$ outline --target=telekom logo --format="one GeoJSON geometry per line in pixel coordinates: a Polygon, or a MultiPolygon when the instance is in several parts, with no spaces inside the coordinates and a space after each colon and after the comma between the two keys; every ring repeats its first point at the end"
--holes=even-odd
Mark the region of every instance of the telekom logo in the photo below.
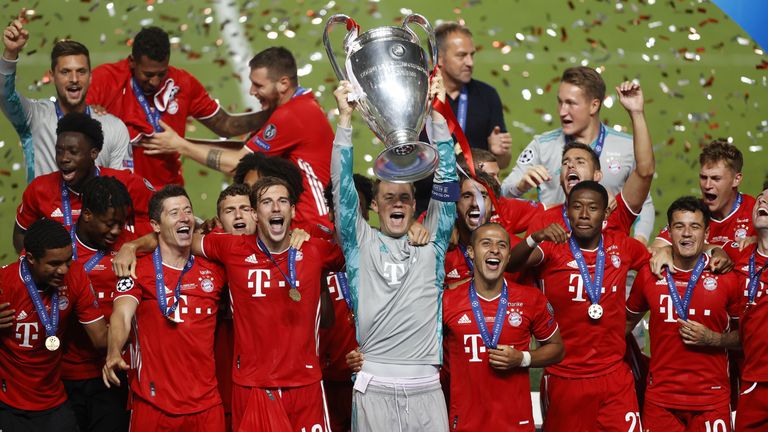
{"type": "Polygon", "coordinates": [[[248,283],[247,285],[249,289],[254,289],[254,294],[252,294],[252,297],[265,297],[266,295],[262,290],[269,287],[271,277],[270,274],[270,270],[266,269],[250,269],[248,273],[248,283]],[[255,275],[255,280],[251,280],[253,275],[255,275]]]}
{"type": "Polygon", "coordinates": [[[477,334],[469,334],[464,336],[464,349],[465,353],[471,354],[471,359],[470,357],[469,362],[481,362],[482,360],[478,355],[487,351],[482,339],[481,335],[477,334]]]}
{"type": "Polygon", "coordinates": [[[22,323],[17,323],[16,328],[16,338],[22,340],[21,347],[32,348],[31,342],[36,340],[39,338],[38,331],[38,322],[26,322],[22,323]]]}

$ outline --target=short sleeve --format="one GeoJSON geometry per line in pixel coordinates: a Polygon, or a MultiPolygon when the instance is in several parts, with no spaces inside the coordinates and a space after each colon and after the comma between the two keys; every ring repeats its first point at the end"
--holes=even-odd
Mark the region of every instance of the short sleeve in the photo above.
{"type": "Polygon", "coordinates": [[[537,340],[544,341],[552,337],[558,328],[558,325],[555,318],[554,309],[542,292],[535,289],[531,289],[531,292],[535,293],[536,297],[534,318],[532,324],[532,333],[537,340]]]}
{"type": "Polygon", "coordinates": [[[656,283],[653,281],[649,281],[649,276],[650,272],[647,268],[638,272],[630,291],[630,294],[626,302],[626,308],[630,313],[637,314],[645,313],[649,308],[647,300],[645,296],[644,288],[647,283],[656,283]]]}
{"type": "Polygon", "coordinates": [[[664,241],[667,245],[671,245],[671,238],[669,232],[669,226],[665,225],[660,231],[656,238],[658,240],[664,241]]]}
{"type": "Polygon", "coordinates": [[[616,230],[629,235],[633,224],[639,215],[632,212],[626,204],[621,193],[616,196],[617,206],[611,213],[608,218],[608,228],[616,230]]]}
{"type": "Polygon", "coordinates": [[[644,244],[634,238],[626,237],[625,243],[625,247],[621,254],[626,253],[630,261],[629,269],[640,271],[643,267],[647,266],[651,256],[644,244]]]}
{"type": "Polygon", "coordinates": [[[528,231],[540,217],[544,210],[544,206],[534,201],[523,200],[515,198],[502,198],[499,198],[500,212],[498,212],[502,219],[507,230],[511,234],[517,234],[528,231]]]}
{"type": "Polygon", "coordinates": [[[90,280],[81,265],[76,266],[71,266],[69,271],[72,275],[75,286],[71,288],[77,295],[74,304],[75,312],[80,323],[87,324],[94,322],[104,317],[99,305],[90,280]]]}
{"type": "Polygon", "coordinates": [[[91,79],[86,96],[86,100],[89,105],[99,105],[105,107],[109,106],[113,100],[111,94],[115,86],[115,77],[110,72],[109,67],[110,65],[102,65],[93,69],[91,79]]]}
{"type": "Polygon", "coordinates": [[[227,233],[220,233],[212,232],[202,237],[202,250],[204,257],[212,261],[223,262],[223,258],[228,255],[228,251],[231,247],[235,236],[227,233]]]}
{"type": "Polygon", "coordinates": [[[322,245],[319,249],[324,257],[323,270],[325,272],[339,272],[344,269],[345,261],[341,247],[334,242],[323,240],[319,240],[322,245]]]}
{"type": "Polygon", "coordinates": [[[730,288],[727,306],[728,315],[733,319],[738,319],[742,314],[746,305],[747,298],[744,294],[742,287],[746,287],[747,279],[738,274],[733,271],[725,275],[728,279],[730,288]]]}
{"type": "Polygon", "coordinates": [[[39,199],[43,196],[37,192],[37,182],[33,181],[25,190],[22,195],[22,203],[17,207],[16,218],[16,222],[19,226],[21,228],[25,230],[34,222],[39,219],[44,217],[45,215],[41,213],[38,203],[39,199]]]}
{"type": "Polygon", "coordinates": [[[189,80],[190,94],[191,94],[189,115],[197,119],[204,119],[213,116],[220,108],[219,104],[213,99],[210,96],[201,83],[193,76],[187,73],[187,79],[189,80]]]}
{"type": "Polygon", "coordinates": [[[275,111],[268,121],[266,125],[254,135],[246,141],[246,146],[253,152],[260,152],[272,156],[283,156],[288,153],[300,143],[300,134],[304,129],[291,118],[291,111],[283,109],[275,111]]]}

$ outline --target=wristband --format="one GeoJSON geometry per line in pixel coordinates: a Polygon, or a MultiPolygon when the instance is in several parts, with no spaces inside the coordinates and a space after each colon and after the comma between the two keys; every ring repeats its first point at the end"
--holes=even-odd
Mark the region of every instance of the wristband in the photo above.
{"type": "Polygon", "coordinates": [[[523,358],[520,364],[520,367],[529,367],[531,363],[531,355],[529,351],[522,351],[523,358]]]}
{"type": "Polygon", "coordinates": [[[533,239],[532,235],[528,235],[530,236],[526,237],[526,243],[531,249],[536,248],[537,245],[538,247],[539,242],[537,242],[533,239]]]}

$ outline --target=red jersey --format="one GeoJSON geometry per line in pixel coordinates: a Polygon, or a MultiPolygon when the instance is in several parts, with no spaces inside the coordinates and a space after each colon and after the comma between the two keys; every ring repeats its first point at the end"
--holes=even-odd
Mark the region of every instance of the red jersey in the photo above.
{"type": "Polygon", "coordinates": [[[755,244],[749,246],[742,251],[738,251],[738,243],[732,243],[724,246],[725,250],[734,262],[734,270],[740,277],[740,284],[742,291],[742,309],[739,324],[740,337],[744,356],[744,363],[741,368],[743,380],[753,382],[768,382],[768,357],[768,315],[768,292],[765,287],[768,282],[768,269],[762,272],[753,304],[749,302],[748,289],[750,280],[749,269],[750,256],[755,255],[755,273],[768,263],[768,257],[759,252],[755,244]]]}
{"type": "MultiPolygon", "coordinates": [[[[48,174],[36,177],[24,190],[21,204],[17,207],[16,222],[24,231],[35,221],[42,218],[52,219],[63,224],[68,229],[64,222],[64,217],[61,190],[62,179],[60,171],[56,171],[48,174]]],[[[126,186],[133,204],[133,212],[136,235],[140,236],[153,231],[149,222],[148,207],[149,202],[155,190],[151,183],[127,170],[116,170],[98,166],[99,175],[114,177],[126,186]]],[[[81,198],[79,193],[69,189],[70,204],[73,224],[77,221],[81,211],[81,198]]]]}
{"type": "Polygon", "coordinates": [[[320,329],[319,335],[320,357],[323,379],[326,380],[351,382],[352,370],[346,365],[346,354],[358,347],[356,336],[355,322],[339,286],[337,273],[327,276],[328,287],[333,304],[335,319],[333,327],[328,329],[320,329]]]}
{"type": "MultiPolygon", "coordinates": [[[[729,401],[730,395],[727,350],[721,348],[695,347],[685,345],[679,333],[680,325],[677,321],[678,316],[669,293],[666,279],[658,280],[646,266],[638,272],[626,305],[628,311],[635,314],[643,314],[650,310],[650,349],[652,354],[645,398],[655,404],[672,409],[695,410],[707,410],[729,401]]],[[[693,290],[688,310],[688,318],[701,324],[715,332],[728,332],[730,319],[738,317],[741,301],[740,285],[737,276],[732,273],[717,275],[705,269],[693,290]]],[[[682,300],[692,272],[677,269],[673,276],[677,290],[682,300]]]]}
{"type": "Polygon", "coordinates": [[[339,248],[324,240],[310,239],[296,255],[296,284],[302,298],[297,303],[288,296],[290,285],[286,279],[288,275],[288,251],[270,254],[278,266],[257,246],[257,235],[209,234],[203,237],[204,255],[223,264],[229,277],[229,284],[235,332],[233,382],[241,386],[272,388],[305,386],[320,381],[321,375],[317,345],[320,305],[320,279],[326,272],[326,261],[331,260],[336,264],[328,271],[339,270],[343,265],[343,258],[339,248]]]}
{"type": "MultiPolygon", "coordinates": [[[[632,226],[639,215],[632,212],[625,202],[621,193],[615,196],[617,207],[609,214],[604,224],[603,231],[610,230],[615,230],[629,235],[632,226]]],[[[532,233],[542,229],[556,222],[567,229],[563,217],[563,208],[565,204],[558,204],[543,211],[536,220],[532,222],[528,232],[532,233]]]]}
{"type": "MultiPolygon", "coordinates": [[[[616,230],[604,230],[603,235],[605,261],[603,285],[599,302],[603,310],[602,318],[595,320],[588,315],[588,309],[591,304],[576,262],[567,243],[557,245],[547,241],[539,245],[544,256],[536,271],[540,286],[554,308],[555,314],[562,325],[561,333],[567,354],[563,361],[547,368],[547,373],[566,378],[586,378],[604,375],[618,368],[622,363],[626,345],[624,332],[626,320],[625,306],[626,278],[629,270],[637,270],[646,265],[650,255],[642,243],[616,230]]],[[[597,250],[582,250],[584,259],[590,271],[590,278],[594,279],[594,273],[597,250]]]]}
{"type": "MultiPolygon", "coordinates": [[[[447,357],[451,358],[449,422],[452,431],[478,431],[482,430],[505,431],[533,431],[535,427],[533,420],[528,368],[516,368],[506,371],[499,371],[490,367],[486,348],[480,334],[469,299],[469,283],[443,293],[443,324],[447,357]]],[[[545,297],[538,289],[508,282],[508,304],[498,344],[512,346],[517,350],[528,351],[532,336],[541,341],[549,339],[558,328],[552,308],[545,297]]],[[[500,297],[488,299],[478,296],[488,329],[492,333],[500,297]]]]}
{"type": "MultiPolygon", "coordinates": [[[[727,216],[721,220],[712,218],[709,224],[709,234],[706,240],[708,244],[723,244],[739,240],[743,238],[756,235],[752,221],[752,214],[756,201],[754,197],[746,194],[741,194],[742,198],[742,203],[727,216]]],[[[671,246],[671,238],[669,234],[669,228],[667,224],[660,232],[656,239],[659,239],[671,246]]]]}
{"type": "Polygon", "coordinates": [[[314,224],[320,224],[329,228],[332,226],[328,218],[328,209],[324,196],[324,188],[330,181],[330,160],[334,133],[329,124],[324,112],[310,91],[308,91],[293,98],[285,104],[278,106],[268,120],[266,125],[246,142],[247,148],[254,152],[262,152],[271,156],[277,156],[288,159],[298,166],[302,173],[302,180],[304,191],[299,197],[296,207],[296,215],[293,220],[296,226],[310,226],[314,224]]]}
{"type": "MultiPolygon", "coordinates": [[[[101,377],[106,354],[95,349],[84,329],[74,321],[70,321],[68,332],[69,340],[66,341],[64,355],[62,360],[61,375],[63,380],[82,380],[101,377]]],[[[107,322],[109,322],[112,311],[112,301],[117,280],[111,264],[114,257],[119,247],[114,248],[106,253],[100,260],[94,262],[89,272],[86,264],[96,255],[98,251],[83,244],[78,237],[77,246],[77,262],[84,266],[100,308],[107,322]]]]}
{"type": "MultiPolygon", "coordinates": [[[[144,136],[154,135],[154,130],[133,91],[131,70],[127,59],[114,63],[103,64],[93,69],[91,80],[86,99],[89,105],[101,105],[110,113],[121,119],[128,129],[132,142],[137,142],[144,136]]],[[[167,124],[181,136],[185,136],[187,118],[206,119],[216,114],[220,108],[218,103],[212,99],[203,86],[196,78],[186,71],[169,66],[166,78],[155,95],[147,98],[147,102],[152,110],[158,110],[162,113],[160,119],[167,124]]],[[[148,179],[157,187],[162,187],[168,184],[185,184],[182,175],[180,158],[178,153],[150,156],[144,155],[143,148],[135,146],[133,150],[135,172],[148,179]]]]}
{"type": "Polygon", "coordinates": [[[494,209],[494,212],[490,219],[490,222],[501,223],[510,234],[519,234],[528,231],[531,224],[535,222],[541,215],[545,211],[544,206],[535,201],[531,201],[514,198],[498,197],[497,200],[499,209],[494,209]]]}
{"type": "MultiPolygon", "coordinates": [[[[183,275],[178,306],[172,315],[173,321],[163,316],[159,308],[155,282],[156,278],[152,254],[138,258],[136,268],[137,279],[128,278],[119,280],[115,287],[114,301],[126,296],[138,303],[133,322],[132,362],[129,377],[130,389],[134,394],[163,412],[179,415],[196,413],[221,404],[215,373],[214,348],[214,334],[219,301],[223,287],[226,283],[226,276],[220,267],[201,258],[196,258],[190,270],[183,275]]],[[[182,270],[163,263],[163,273],[167,306],[173,306],[175,288],[182,270]]]]}
{"type": "MultiPolygon", "coordinates": [[[[0,393],[0,402],[17,409],[29,411],[39,411],[53,408],[65,402],[67,398],[61,379],[60,366],[63,348],[50,352],[45,348],[46,332],[20,275],[20,262],[17,261],[0,269],[0,303],[10,302],[8,309],[15,309],[16,317],[12,328],[0,330],[0,379],[2,386],[0,393]]],[[[56,335],[66,342],[67,322],[75,317],[82,324],[93,323],[103,318],[90,286],[88,277],[79,263],[73,262],[59,290],[59,323],[56,335]]],[[[40,294],[46,309],[46,313],[50,315],[51,292],[45,291],[40,294]]]]}

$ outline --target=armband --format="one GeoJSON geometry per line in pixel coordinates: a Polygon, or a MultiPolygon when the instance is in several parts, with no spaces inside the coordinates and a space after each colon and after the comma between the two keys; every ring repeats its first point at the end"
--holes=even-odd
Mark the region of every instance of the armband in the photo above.
{"type": "Polygon", "coordinates": [[[442,183],[433,183],[431,198],[439,201],[448,202],[454,202],[458,201],[460,193],[460,189],[459,184],[456,180],[452,182],[442,183]]]}

